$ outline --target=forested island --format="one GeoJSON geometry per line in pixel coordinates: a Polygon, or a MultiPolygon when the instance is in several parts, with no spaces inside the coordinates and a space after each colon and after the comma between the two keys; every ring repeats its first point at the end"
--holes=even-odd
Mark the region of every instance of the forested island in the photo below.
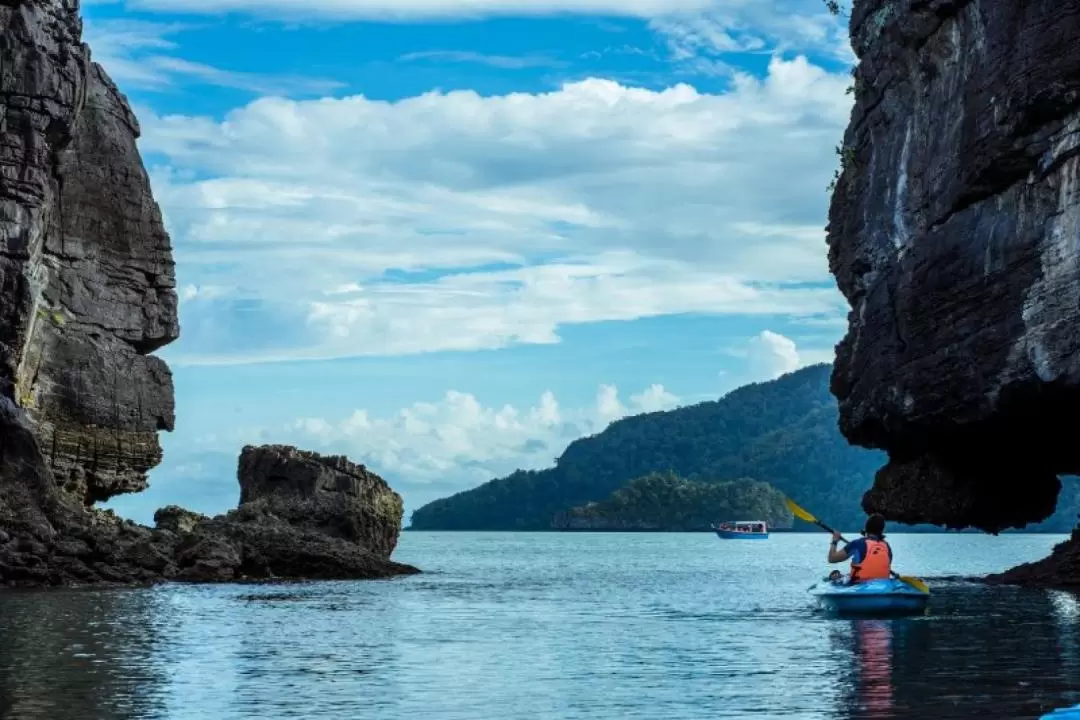
{"type": "MultiPolygon", "coordinates": [[[[613,493],[657,473],[672,485],[674,479],[703,484],[727,483],[750,477],[790,497],[845,530],[859,529],[866,518],[860,502],[886,458],[884,453],[851,446],[838,430],[838,404],[829,389],[830,365],[818,363],[772,381],[752,384],[736,389],[720,399],[666,411],[622,418],[599,434],[572,442],[551,468],[518,472],[423,506],[412,514],[410,530],[547,530],[563,528],[576,513],[598,512],[671,531],[682,526],[668,522],[680,508],[630,507],[635,503],[653,503],[652,497],[640,492],[648,483],[613,497],[613,493]]],[[[1046,521],[1027,530],[1069,532],[1075,524],[1078,508],[1075,478],[1066,478],[1056,513],[1046,521]]],[[[743,518],[757,507],[733,505],[729,510],[743,518]]],[[[714,516],[713,521],[733,518],[714,516]]]]}
{"type": "Polygon", "coordinates": [[[766,521],[770,528],[791,528],[793,521],[791,513],[784,504],[784,495],[767,483],[746,478],[723,482],[688,481],[671,473],[653,473],[636,480],[617,490],[605,500],[584,505],[558,515],[553,524],[556,529],[577,530],[664,531],[698,532],[710,530],[712,525],[721,520],[752,519],[766,521]]]}

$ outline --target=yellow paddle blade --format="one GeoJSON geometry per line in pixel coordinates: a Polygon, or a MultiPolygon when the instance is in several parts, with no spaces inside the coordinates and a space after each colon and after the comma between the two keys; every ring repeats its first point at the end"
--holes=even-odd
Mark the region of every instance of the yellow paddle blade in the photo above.
{"type": "Polygon", "coordinates": [[[929,588],[927,584],[921,580],[915,577],[901,575],[897,577],[902,581],[910,585],[924,593],[929,593],[929,588]]]}
{"type": "Polygon", "coordinates": [[[785,503],[794,516],[804,521],[812,524],[817,523],[816,517],[812,515],[804,509],[799,506],[789,498],[785,498],[785,503]]]}

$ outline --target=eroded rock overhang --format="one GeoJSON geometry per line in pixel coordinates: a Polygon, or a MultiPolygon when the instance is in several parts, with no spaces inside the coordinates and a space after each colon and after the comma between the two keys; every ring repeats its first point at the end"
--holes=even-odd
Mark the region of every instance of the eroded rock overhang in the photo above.
{"type": "Polygon", "coordinates": [[[864,507],[895,520],[997,531],[1040,521],[1053,513],[1062,475],[1080,471],[1080,128],[1080,0],[905,0],[857,0],[851,14],[851,41],[859,60],[854,76],[855,107],[841,147],[842,172],[831,200],[828,234],[830,268],[851,306],[848,333],[838,346],[832,388],[839,401],[842,433],[855,444],[886,450],[890,459],[864,498],[864,507]]]}

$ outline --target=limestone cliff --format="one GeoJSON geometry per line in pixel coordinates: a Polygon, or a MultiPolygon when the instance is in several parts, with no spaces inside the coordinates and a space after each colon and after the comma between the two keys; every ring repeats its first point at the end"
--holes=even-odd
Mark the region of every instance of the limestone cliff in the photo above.
{"type": "MultiPolygon", "coordinates": [[[[262,498],[264,488],[245,488],[246,498],[236,512],[210,521],[173,507],[162,511],[158,530],[145,528],[94,508],[94,503],[147,487],[147,472],[162,460],[157,432],[174,428],[174,397],[170,368],[151,353],[179,337],[172,249],[136,145],[140,128],[126,101],[82,42],[78,0],[0,0],[0,585],[32,585],[110,582],[150,582],[164,579],[231,580],[246,577],[381,577],[415,570],[389,561],[401,523],[401,500],[380,479],[342,460],[316,473],[314,483],[298,479],[297,492],[281,501],[262,498]]],[[[316,458],[274,451],[282,459],[284,476],[309,468],[316,458]]]]}
{"type": "Polygon", "coordinates": [[[66,569],[66,560],[50,566],[43,558],[75,555],[124,530],[111,517],[86,510],[92,503],[146,487],[146,472],[162,458],[156,432],[173,426],[172,376],[164,363],[148,353],[178,337],[177,304],[170,246],[136,146],[138,126],[125,100],[81,43],[77,1],[21,0],[0,3],[0,319],[0,457],[0,513],[8,519],[3,528],[15,535],[0,551],[0,577],[52,583],[69,574],[86,580],[108,579],[125,560],[104,557],[66,569]]]}
{"type": "Polygon", "coordinates": [[[3,382],[29,416],[45,456],[60,486],[87,504],[146,488],[146,472],[162,459],[157,432],[173,428],[172,376],[164,362],[148,353],[178,338],[177,300],[171,247],[135,143],[140,129],[125,100],[80,42],[81,27],[71,3],[34,1],[0,4],[4,42],[0,49],[0,110],[3,114],[2,181],[0,188],[0,306],[5,322],[0,339],[3,382]]]}
{"type": "Polygon", "coordinates": [[[998,531],[1042,520],[1054,510],[1062,473],[1080,473],[1080,443],[1076,443],[1080,387],[1080,107],[1080,0],[856,0],[850,19],[852,44],[859,60],[854,76],[855,107],[840,151],[842,167],[830,208],[828,235],[830,267],[851,306],[848,334],[838,346],[832,388],[840,403],[842,432],[855,444],[887,450],[889,458],[863,504],[896,520],[998,531]]]}

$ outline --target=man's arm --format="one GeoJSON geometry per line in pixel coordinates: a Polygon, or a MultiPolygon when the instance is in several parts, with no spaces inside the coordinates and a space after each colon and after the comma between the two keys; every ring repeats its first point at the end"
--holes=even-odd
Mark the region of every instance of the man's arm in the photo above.
{"type": "Polygon", "coordinates": [[[848,548],[842,549],[838,549],[839,533],[834,533],[830,545],[827,559],[829,563],[839,563],[848,559],[849,555],[848,548]]]}

